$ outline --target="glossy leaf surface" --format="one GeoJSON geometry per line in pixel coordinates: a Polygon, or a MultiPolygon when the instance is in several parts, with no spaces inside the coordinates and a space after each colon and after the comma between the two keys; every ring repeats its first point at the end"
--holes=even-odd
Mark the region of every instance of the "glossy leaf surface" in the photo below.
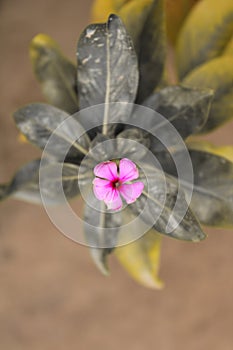
{"type": "Polygon", "coordinates": [[[67,163],[61,164],[57,163],[53,163],[43,167],[40,173],[40,189],[45,199],[52,200],[55,204],[64,203],[66,199],[70,199],[73,198],[79,194],[79,189],[78,180],[79,178],[78,173],[79,169],[77,165],[67,163]]]}
{"type": "MultiPolygon", "coordinates": [[[[220,227],[232,227],[233,223],[233,162],[224,157],[220,156],[216,151],[209,152],[210,148],[207,150],[206,145],[202,146],[195,146],[195,143],[188,144],[194,175],[194,179],[193,195],[191,203],[191,207],[193,211],[202,224],[220,227]]],[[[169,161],[167,164],[164,158],[164,168],[172,175],[176,176],[176,172],[174,167],[169,161]]],[[[185,182],[181,182],[184,190],[188,190],[193,186],[193,184],[185,182]]],[[[183,154],[181,152],[176,154],[176,157],[182,161],[183,154]]],[[[185,176],[185,170],[184,168],[183,176],[185,176]]],[[[220,152],[223,153],[220,147],[220,152]]]]}
{"type": "Polygon", "coordinates": [[[194,189],[194,193],[191,205],[192,208],[201,222],[207,225],[225,227],[233,227],[233,163],[222,157],[209,153],[200,151],[190,150],[190,155],[192,160],[194,171],[194,181],[195,185],[194,189]]]}
{"type": "Polygon", "coordinates": [[[119,121],[122,117],[126,118],[130,112],[128,104],[113,105],[109,106],[110,102],[128,102],[133,103],[135,99],[137,90],[138,78],[137,58],[133,48],[133,44],[120,19],[116,16],[112,14],[106,24],[89,25],[82,34],[78,44],[78,84],[79,90],[80,108],[84,108],[95,105],[104,103],[103,122],[103,133],[106,134],[107,130],[107,123],[110,121],[119,121]]]}
{"type": "Polygon", "coordinates": [[[150,186],[145,188],[141,196],[130,207],[135,214],[143,213],[141,217],[147,224],[152,225],[154,229],[160,233],[167,235],[171,237],[184,240],[197,242],[205,238],[205,234],[203,233],[199,224],[193,213],[188,207],[183,190],[178,192],[178,184],[175,178],[170,177],[155,168],[149,167],[151,168],[147,168],[146,174],[147,178],[150,182],[150,186]],[[144,205],[147,205],[146,210],[144,210],[144,205]],[[167,229],[169,223],[169,232],[167,229]],[[176,204],[176,209],[174,209],[176,204]]]}
{"type": "Polygon", "coordinates": [[[87,149],[89,144],[89,140],[82,127],[76,120],[70,119],[67,113],[55,107],[46,104],[36,103],[21,108],[14,113],[14,119],[21,133],[25,135],[29,141],[42,149],[45,147],[52,134],[54,135],[50,143],[50,147],[47,149],[49,153],[57,157],[62,156],[60,157],[66,156],[69,158],[79,158],[87,153],[87,149]],[[79,141],[74,142],[77,138],[79,141]]]}
{"type": "Polygon", "coordinates": [[[117,212],[109,213],[106,212],[106,207],[103,201],[99,201],[94,195],[91,189],[86,202],[84,213],[84,230],[86,239],[86,243],[90,248],[91,254],[94,261],[96,265],[103,274],[107,274],[109,273],[107,261],[107,257],[109,254],[117,244],[117,241],[119,229],[122,222],[121,219],[121,213],[117,212]]]}
{"type": "Polygon", "coordinates": [[[144,105],[156,111],[166,118],[163,125],[149,126],[151,130],[161,128],[161,132],[166,132],[166,129],[162,129],[166,126],[166,120],[172,124],[183,138],[185,139],[190,135],[196,133],[202,129],[208,118],[210,108],[213,95],[213,91],[209,89],[189,88],[182,86],[171,86],[163,89],[149,97],[144,103],[144,105]]]}

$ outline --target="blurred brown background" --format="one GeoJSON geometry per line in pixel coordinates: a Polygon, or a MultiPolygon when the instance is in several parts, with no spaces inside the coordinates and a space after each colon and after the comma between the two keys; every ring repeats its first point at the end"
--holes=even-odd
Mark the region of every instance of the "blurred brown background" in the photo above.
{"type": "MultiPolygon", "coordinates": [[[[98,272],[92,263],[87,249],[72,242],[61,235],[50,222],[43,208],[10,200],[0,204],[0,350],[27,350],[104,349],[117,350],[122,349],[197,350],[233,350],[233,231],[207,230],[209,236],[207,240],[197,245],[185,243],[170,239],[164,239],[162,259],[161,276],[166,283],[165,289],[159,292],[145,289],[133,282],[115,260],[111,258],[112,277],[105,278],[98,272]]],[[[40,32],[47,33],[59,42],[64,51],[70,58],[75,59],[75,49],[77,40],[81,30],[88,22],[89,11],[92,1],[71,0],[67,1],[49,0],[0,0],[0,43],[1,47],[0,64],[0,181],[7,181],[21,164],[35,157],[38,153],[32,146],[20,144],[17,140],[17,132],[11,117],[12,112],[21,105],[35,101],[43,101],[38,85],[33,76],[28,56],[28,45],[33,36],[40,32]]],[[[233,124],[231,123],[210,137],[220,144],[232,143],[233,124]]]]}

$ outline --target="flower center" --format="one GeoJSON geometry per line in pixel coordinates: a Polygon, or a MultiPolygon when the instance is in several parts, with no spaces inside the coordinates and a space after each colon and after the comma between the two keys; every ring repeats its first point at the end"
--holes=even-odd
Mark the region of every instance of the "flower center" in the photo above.
{"type": "Polygon", "coordinates": [[[121,186],[122,182],[118,179],[116,181],[115,179],[112,183],[112,187],[115,188],[119,188],[121,186]]]}

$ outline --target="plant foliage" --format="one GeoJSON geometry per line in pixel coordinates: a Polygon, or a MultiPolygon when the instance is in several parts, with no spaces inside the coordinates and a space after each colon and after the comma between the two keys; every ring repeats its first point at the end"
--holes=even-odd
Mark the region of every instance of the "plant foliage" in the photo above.
{"type": "MultiPolygon", "coordinates": [[[[233,0],[178,1],[176,10],[179,21],[170,23],[172,10],[169,1],[157,0],[96,0],[93,7],[93,17],[98,24],[90,24],[80,36],[77,48],[77,64],[72,63],[62,54],[58,45],[47,35],[39,34],[31,41],[30,54],[34,72],[41,85],[44,94],[50,104],[37,103],[25,106],[14,113],[14,119],[20,131],[29,141],[43,150],[50,136],[61,122],[77,111],[102,103],[107,104],[101,119],[102,128],[85,134],[76,142],[71,142],[74,131],[72,127],[56,134],[56,146],[42,170],[47,176],[48,181],[43,186],[51,203],[60,202],[56,190],[56,175],[62,152],[68,143],[70,147],[63,170],[64,180],[63,187],[67,199],[79,195],[77,174],[80,164],[86,154],[93,154],[95,145],[111,138],[116,139],[116,148],[130,158],[134,152],[124,144],[124,139],[139,141],[160,160],[166,179],[166,191],[165,205],[155,226],[152,221],[157,214],[164,191],[161,180],[161,169],[151,169],[147,163],[145,153],[137,154],[138,159],[142,159],[148,169],[153,187],[149,195],[146,186],[142,196],[121,213],[100,213],[102,203],[92,195],[85,209],[84,216],[87,223],[94,226],[95,230],[88,225],[84,228],[87,241],[90,245],[100,240],[113,246],[120,235],[124,234],[120,229],[122,223],[140,213],[147,198],[149,209],[142,216],[142,221],[154,227],[137,241],[115,250],[115,254],[127,271],[140,283],[148,287],[159,288],[163,285],[158,277],[161,240],[162,234],[188,241],[201,241],[205,236],[201,224],[217,227],[233,227],[233,154],[231,146],[219,148],[204,142],[187,139],[190,135],[208,132],[233,118],[233,40],[233,0]],[[147,132],[127,125],[134,117],[134,110],[121,104],[119,108],[108,108],[111,102],[139,103],[162,114],[180,134],[188,148],[194,172],[194,191],[190,207],[179,225],[176,216],[172,216],[174,226],[168,235],[166,227],[177,197],[177,173],[171,158],[175,155],[182,158],[182,152],[174,146],[173,155],[147,132]],[[180,82],[171,87],[163,78],[167,76],[166,65],[166,51],[167,47],[166,28],[170,41],[176,44],[177,69],[180,82]],[[113,228],[113,234],[107,237],[102,227],[113,228]],[[109,122],[116,122],[120,128],[110,128],[109,122]]],[[[38,203],[40,199],[39,184],[39,160],[35,160],[21,168],[9,183],[0,186],[0,199],[12,197],[38,203]]],[[[99,249],[91,248],[92,258],[103,273],[108,274],[107,258],[114,250],[105,248],[99,249]]],[[[116,149],[103,148],[94,158],[114,159],[116,149]]],[[[183,182],[179,211],[186,202],[186,192],[191,184],[183,182]]],[[[97,161],[87,156],[87,167],[93,168],[97,161]]],[[[80,120],[75,127],[82,133],[85,121],[80,120]]],[[[92,175],[87,171],[84,182],[88,185],[92,180],[92,175]]],[[[153,130],[157,125],[146,125],[153,130]]]]}

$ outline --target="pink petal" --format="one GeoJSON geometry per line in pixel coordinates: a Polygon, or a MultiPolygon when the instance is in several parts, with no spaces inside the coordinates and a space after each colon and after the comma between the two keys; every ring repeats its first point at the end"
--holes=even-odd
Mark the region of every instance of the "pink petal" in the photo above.
{"type": "Polygon", "coordinates": [[[93,190],[95,195],[97,199],[101,200],[105,199],[108,194],[108,193],[112,191],[112,186],[110,181],[108,180],[104,180],[99,178],[95,178],[93,181],[93,190]]]}
{"type": "Polygon", "coordinates": [[[95,166],[94,171],[95,176],[102,177],[100,178],[106,179],[112,181],[116,180],[118,177],[117,170],[117,166],[115,162],[107,161],[109,162],[103,162],[95,166]]]}
{"type": "Polygon", "coordinates": [[[144,184],[141,182],[136,182],[132,184],[122,184],[118,189],[120,193],[126,201],[128,204],[132,203],[141,195],[144,188],[144,184]]]}
{"type": "Polygon", "coordinates": [[[125,182],[137,179],[139,176],[138,170],[135,164],[130,160],[126,158],[124,158],[120,160],[119,167],[119,179],[123,182],[125,182]]]}
{"type": "Polygon", "coordinates": [[[114,210],[118,210],[122,208],[122,201],[119,193],[118,190],[117,190],[113,188],[111,192],[110,191],[104,200],[105,204],[107,205],[108,209],[114,210]]]}

